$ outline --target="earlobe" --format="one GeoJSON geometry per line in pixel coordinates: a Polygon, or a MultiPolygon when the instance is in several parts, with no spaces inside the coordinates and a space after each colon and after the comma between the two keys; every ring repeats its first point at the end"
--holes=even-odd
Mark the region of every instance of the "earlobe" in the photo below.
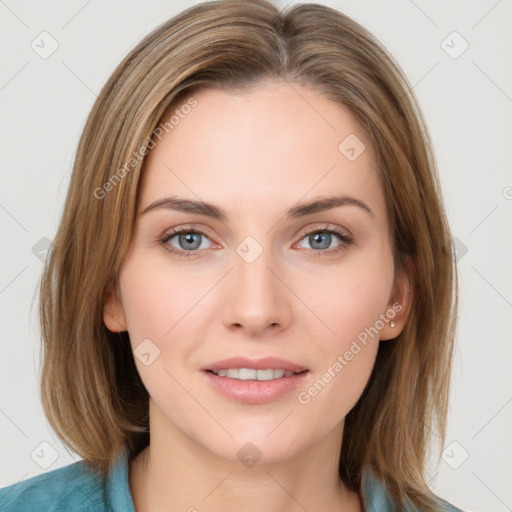
{"type": "Polygon", "coordinates": [[[106,291],[104,296],[103,311],[103,319],[106,326],[111,332],[122,332],[127,330],[125,315],[119,295],[115,285],[111,285],[106,291]]]}
{"type": "Polygon", "coordinates": [[[387,320],[384,327],[380,333],[380,340],[386,340],[396,338],[403,330],[410,313],[413,297],[413,292],[410,262],[409,263],[407,270],[400,270],[396,275],[392,293],[385,314],[387,320]]]}

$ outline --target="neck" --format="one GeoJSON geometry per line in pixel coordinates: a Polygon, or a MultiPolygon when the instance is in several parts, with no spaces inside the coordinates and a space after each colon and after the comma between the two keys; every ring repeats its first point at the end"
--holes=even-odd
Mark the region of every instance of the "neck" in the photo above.
{"type": "Polygon", "coordinates": [[[151,444],[131,461],[129,476],[130,486],[136,512],[172,512],[176,511],[203,512],[218,510],[242,510],[249,512],[265,510],[269,512],[304,512],[304,510],[358,512],[363,510],[362,503],[358,494],[347,489],[339,477],[338,467],[341,444],[342,428],[332,432],[314,446],[283,461],[277,462],[259,462],[249,468],[243,464],[218,457],[205,449],[177,429],[170,432],[151,427],[151,444]]]}

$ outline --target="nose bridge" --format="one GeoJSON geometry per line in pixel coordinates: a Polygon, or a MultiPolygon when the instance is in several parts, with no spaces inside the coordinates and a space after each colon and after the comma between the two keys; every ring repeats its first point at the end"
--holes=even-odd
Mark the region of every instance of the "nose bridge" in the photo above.
{"type": "Polygon", "coordinates": [[[281,282],[274,273],[277,266],[271,247],[265,247],[254,238],[249,236],[244,239],[236,248],[233,257],[232,285],[230,289],[230,298],[225,302],[224,321],[229,325],[237,324],[254,333],[275,323],[282,324],[287,321],[287,312],[285,288],[281,282]]]}
{"type": "MultiPolygon", "coordinates": [[[[274,295],[275,281],[275,276],[269,269],[276,265],[272,256],[271,251],[272,250],[268,249],[256,256],[254,260],[247,260],[238,253],[235,262],[235,275],[240,286],[238,292],[254,296],[256,298],[261,295],[274,295]]],[[[251,255],[252,248],[246,255],[251,255]]]]}
{"type": "Polygon", "coordinates": [[[239,300],[243,300],[248,304],[252,303],[256,309],[262,309],[263,306],[269,305],[269,301],[273,301],[275,297],[277,283],[274,275],[269,269],[276,265],[274,259],[270,246],[264,248],[252,237],[247,237],[236,249],[237,255],[235,259],[235,275],[238,285],[236,292],[239,300]]]}

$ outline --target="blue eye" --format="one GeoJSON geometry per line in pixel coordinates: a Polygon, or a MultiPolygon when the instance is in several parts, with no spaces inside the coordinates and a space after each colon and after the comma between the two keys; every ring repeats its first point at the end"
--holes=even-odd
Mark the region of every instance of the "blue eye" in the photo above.
{"type": "Polygon", "coordinates": [[[335,229],[325,229],[321,230],[317,230],[307,233],[301,240],[307,240],[312,250],[332,253],[332,250],[326,251],[326,249],[331,249],[331,244],[337,237],[340,242],[340,244],[334,248],[347,245],[351,242],[350,238],[335,229]]]}
{"type": "Polygon", "coordinates": [[[200,230],[185,228],[180,228],[166,234],[160,241],[163,246],[172,253],[176,253],[181,256],[192,256],[196,254],[198,250],[207,248],[209,247],[205,247],[200,237],[207,237],[205,233],[200,230]],[[178,247],[173,246],[170,242],[175,238],[177,239],[178,247]]]}
{"type": "MultiPolygon", "coordinates": [[[[205,249],[212,247],[205,244],[205,239],[211,242],[206,233],[196,228],[191,228],[181,227],[164,234],[159,243],[168,251],[179,256],[197,256],[205,249]],[[170,242],[176,239],[175,244],[170,242]]],[[[304,248],[302,244],[303,239],[308,241],[310,247],[304,247],[315,252],[314,256],[324,256],[339,252],[348,247],[352,242],[352,238],[338,229],[325,227],[321,229],[317,228],[303,234],[300,240],[300,247],[304,248]],[[337,238],[340,243],[332,248],[331,244],[337,238]]]]}

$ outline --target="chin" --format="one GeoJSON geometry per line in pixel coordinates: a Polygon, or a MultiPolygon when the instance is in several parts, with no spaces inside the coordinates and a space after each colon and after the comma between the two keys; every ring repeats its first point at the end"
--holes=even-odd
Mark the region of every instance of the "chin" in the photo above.
{"type": "Polygon", "coordinates": [[[260,465],[283,462],[294,457],[307,448],[309,444],[314,444],[315,440],[307,438],[303,430],[299,433],[282,427],[279,423],[282,419],[278,421],[263,422],[259,425],[254,425],[250,428],[238,430],[233,427],[225,426],[234,438],[230,438],[227,434],[203,440],[203,447],[210,451],[213,455],[232,463],[241,464],[250,467],[256,464],[260,465]]]}

